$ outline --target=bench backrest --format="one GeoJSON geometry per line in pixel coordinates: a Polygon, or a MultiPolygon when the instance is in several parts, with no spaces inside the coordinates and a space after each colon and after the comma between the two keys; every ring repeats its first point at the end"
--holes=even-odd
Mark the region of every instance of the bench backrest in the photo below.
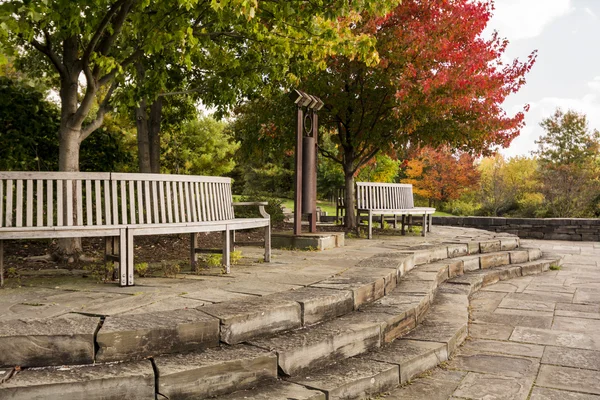
{"type": "Polygon", "coordinates": [[[122,224],[142,224],[214,221],[225,220],[234,218],[232,203],[231,180],[227,178],[199,176],[149,174],[93,173],[46,172],[0,172],[0,227],[110,226],[122,224]]]}
{"type": "Polygon", "coordinates": [[[411,184],[382,183],[362,182],[356,182],[356,189],[357,209],[387,210],[402,209],[409,209],[414,208],[413,193],[411,184]]]}
{"type": "Polygon", "coordinates": [[[155,174],[136,174],[112,173],[111,180],[113,190],[118,196],[119,220],[120,224],[145,224],[220,221],[234,218],[230,178],[198,176],[155,174]]]}

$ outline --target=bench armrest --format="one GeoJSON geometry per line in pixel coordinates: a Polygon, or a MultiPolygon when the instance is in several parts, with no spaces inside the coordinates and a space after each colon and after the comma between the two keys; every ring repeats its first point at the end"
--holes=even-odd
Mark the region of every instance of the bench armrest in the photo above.
{"type": "Polygon", "coordinates": [[[265,218],[270,218],[270,215],[266,212],[264,207],[268,205],[268,202],[233,202],[232,205],[235,206],[257,206],[259,207],[259,211],[262,217],[265,218]]]}

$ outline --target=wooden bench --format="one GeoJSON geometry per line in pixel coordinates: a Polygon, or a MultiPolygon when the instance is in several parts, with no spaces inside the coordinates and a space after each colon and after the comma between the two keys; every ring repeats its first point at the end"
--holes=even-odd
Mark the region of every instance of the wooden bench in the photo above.
{"type": "Polygon", "coordinates": [[[236,203],[232,201],[231,180],[227,178],[199,176],[150,174],[43,172],[0,172],[0,276],[3,272],[3,240],[20,239],[106,237],[105,260],[118,263],[120,286],[134,285],[134,236],[189,233],[191,237],[191,249],[190,254],[192,266],[197,262],[197,245],[196,232],[223,232],[222,261],[229,273],[233,232],[237,230],[263,228],[265,232],[265,261],[270,262],[270,217],[264,210],[265,203],[236,203]],[[235,218],[234,209],[235,205],[258,205],[262,218],[235,218]]]}
{"type": "Polygon", "coordinates": [[[394,215],[394,228],[396,228],[397,220],[398,215],[402,216],[402,234],[405,234],[406,216],[422,215],[422,236],[425,236],[427,231],[431,231],[432,218],[435,208],[423,207],[414,207],[412,184],[375,183],[365,182],[356,182],[356,197],[357,217],[359,222],[361,213],[365,212],[368,216],[368,238],[372,239],[372,233],[373,215],[381,215],[381,222],[382,228],[385,215],[394,215]]]}

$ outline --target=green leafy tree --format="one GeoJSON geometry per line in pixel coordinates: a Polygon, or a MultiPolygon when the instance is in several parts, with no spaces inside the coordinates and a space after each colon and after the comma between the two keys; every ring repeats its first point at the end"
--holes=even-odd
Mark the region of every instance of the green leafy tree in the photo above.
{"type": "Polygon", "coordinates": [[[225,123],[217,121],[209,116],[189,121],[182,126],[181,130],[174,130],[165,132],[165,136],[163,152],[162,172],[168,173],[206,175],[224,175],[230,172],[235,166],[233,155],[239,147],[239,143],[234,141],[230,136],[225,133],[225,123]]]}
{"type": "Polygon", "coordinates": [[[540,125],[547,133],[537,141],[538,147],[536,154],[539,159],[539,174],[542,185],[542,191],[546,200],[549,215],[555,217],[586,217],[594,214],[595,202],[600,194],[600,132],[589,129],[586,115],[571,110],[564,112],[558,108],[553,115],[543,120],[540,125]]]}

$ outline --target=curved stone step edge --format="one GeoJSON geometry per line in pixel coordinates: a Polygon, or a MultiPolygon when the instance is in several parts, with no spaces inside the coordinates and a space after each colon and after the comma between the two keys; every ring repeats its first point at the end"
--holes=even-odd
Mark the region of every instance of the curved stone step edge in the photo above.
{"type": "MultiPolygon", "coordinates": [[[[421,326],[429,324],[427,337],[419,339],[418,328],[388,346],[381,348],[369,353],[347,359],[338,364],[319,371],[312,371],[306,373],[307,377],[293,377],[285,379],[312,389],[317,389],[327,394],[332,393],[342,393],[349,398],[364,398],[364,396],[385,392],[410,381],[414,377],[448,360],[467,337],[468,331],[468,312],[469,296],[473,293],[458,294],[467,303],[462,305],[462,318],[457,324],[450,320],[456,316],[449,317],[445,322],[451,326],[455,326],[454,332],[446,332],[446,337],[429,336],[429,334],[435,335],[443,321],[439,317],[449,316],[448,309],[441,309],[437,319],[433,314],[429,314],[421,326]],[[392,367],[397,366],[398,372],[397,381],[390,377],[389,370],[382,366],[379,368],[386,373],[365,373],[352,382],[353,376],[352,372],[359,366],[363,365],[365,359],[372,361],[385,363],[392,367]],[[422,351],[413,351],[420,346],[422,351]],[[326,379],[333,375],[335,379],[326,379]]],[[[447,296],[456,296],[453,286],[463,286],[458,284],[445,283],[439,292],[448,292],[447,296]]],[[[450,304],[455,305],[457,297],[453,297],[450,304]]],[[[559,262],[556,260],[548,260],[542,263],[559,262]]],[[[487,270],[483,274],[492,274],[493,270],[487,270]]],[[[247,400],[256,398],[246,396],[247,400]]],[[[537,273],[544,272],[540,268],[537,273]]]]}
{"type": "MultiPolygon", "coordinates": [[[[7,380],[11,381],[11,387],[18,386],[22,388],[28,388],[23,390],[31,390],[35,393],[46,393],[48,382],[45,382],[35,375],[39,375],[40,371],[46,371],[51,370],[58,371],[58,374],[52,378],[52,385],[57,385],[65,390],[68,386],[69,390],[63,392],[63,398],[69,399],[68,395],[71,390],[74,394],[72,398],[80,398],[82,392],[77,392],[77,390],[87,390],[90,386],[86,383],[90,377],[96,375],[95,371],[106,367],[111,368],[112,365],[116,365],[122,368],[131,368],[145,362],[141,361],[137,362],[131,362],[112,364],[100,364],[93,366],[86,366],[80,367],[89,373],[79,380],[74,380],[68,371],[77,370],[77,367],[69,368],[26,369],[20,373],[19,379],[26,382],[14,386],[15,381],[11,378],[7,380]]],[[[461,340],[459,339],[454,341],[454,345],[448,347],[449,343],[443,343],[442,341],[428,340],[421,341],[417,340],[411,340],[403,338],[394,342],[392,345],[410,346],[412,342],[420,343],[421,346],[428,348],[427,352],[428,356],[426,358],[430,361],[422,361],[419,354],[414,355],[410,360],[410,363],[402,363],[396,364],[399,368],[399,373],[398,382],[401,383],[420,373],[429,368],[433,367],[432,362],[432,353],[440,362],[444,361],[444,354],[452,354],[454,350],[461,340]]],[[[95,382],[91,385],[99,384],[101,389],[108,394],[105,398],[122,398],[122,393],[123,377],[119,373],[117,378],[113,372],[109,379],[91,379],[95,382]],[[114,392],[119,394],[111,397],[114,392]]],[[[387,384],[381,384],[382,377],[376,376],[361,380],[363,388],[365,386],[372,388],[374,384],[381,388],[386,387],[390,381],[394,381],[387,372],[384,380],[387,384]]],[[[136,384],[127,383],[134,388],[152,380],[146,373],[133,374],[132,381],[136,384]]],[[[441,295],[448,298],[453,295],[451,288],[453,286],[465,286],[463,285],[455,285],[447,283],[440,290],[441,295]]],[[[177,364],[183,364],[176,359],[182,359],[198,357],[198,355],[191,354],[185,355],[181,355],[163,356],[166,358],[171,358],[171,366],[174,359],[177,364]]],[[[265,352],[260,356],[268,363],[275,363],[275,355],[272,353],[265,352]]],[[[202,376],[199,370],[203,369],[206,371],[214,368],[212,366],[208,369],[204,366],[199,366],[195,371],[199,376],[196,384],[201,381],[206,381],[206,376],[202,376]]],[[[262,380],[271,378],[276,371],[275,366],[270,366],[271,375],[264,376],[254,381],[250,380],[250,385],[262,380]]],[[[160,371],[162,363],[160,357],[153,360],[156,365],[156,371],[153,373],[159,373],[158,379],[160,380],[160,371]]],[[[302,392],[308,395],[307,399],[319,399],[323,398],[315,394],[314,391],[302,392]]],[[[350,383],[346,383],[346,393],[351,392],[357,386],[350,383]]],[[[441,308],[439,314],[442,316],[448,316],[448,310],[441,308]]],[[[269,399],[274,397],[250,397],[246,394],[243,398],[269,399]]],[[[434,318],[433,325],[438,327],[441,321],[434,318]]],[[[378,358],[371,355],[363,355],[359,358],[378,358]]],[[[177,374],[172,374],[175,382],[179,382],[181,378],[178,379],[177,374]]],[[[146,389],[138,391],[147,395],[150,392],[146,389]]],[[[139,397],[132,395],[128,398],[148,398],[143,395],[139,397]]],[[[222,366],[220,371],[229,370],[232,368],[222,366]]],[[[456,329],[456,335],[461,338],[460,329],[456,329]]],[[[431,319],[435,316],[435,311],[427,316],[431,319]]],[[[190,378],[190,371],[185,371],[186,378],[190,378]]],[[[234,397],[220,397],[218,398],[236,399],[235,395],[231,395],[234,397]]],[[[220,350],[213,350],[209,349],[204,352],[217,352],[220,350]]],[[[198,361],[191,360],[194,365],[198,367],[198,361]]],[[[0,390],[7,388],[7,385],[0,385],[0,390]]],[[[488,270],[483,273],[491,274],[493,270],[488,270]]],[[[223,377],[218,376],[216,379],[221,382],[223,377]]],[[[335,387],[331,387],[327,390],[337,390],[335,387]]],[[[456,304],[456,296],[451,304],[456,304]]],[[[394,352],[394,354],[404,354],[401,352],[394,352]]],[[[390,348],[389,347],[379,350],[383,351],[390,348]]],[[[352,361],[341,362],[351,364],[352,361]]],[[[231,381],[231,386],[235,385],[235,382],[231,381]]],[[[222,391],[227,391],[227,388],[222,388],[222,391]]],[[[419,326],[426,326],[426,322],[419,326]]],[[[389,371],[389,368],[384,368],[385,371],[389,371]]],[[[382,362],[379,359],[374,361],[382,362]]],[[[259,352],[261,350],[254,350],[259,352]]],[[[310,373],[314,376],[316,374],[310,373]]],[[[145,386],[151,385],[149,383],[145,386]]],[[[145,369],[148,370],[146,365],[145,369]]]]}
{"type": "MultiPolygon", "coordinates": [[[[265,338],[259,338],[249,341],[250,344],[278,354],[280,372],[288,376],[293,376],[306,370],[318,368],[332,362],[338,362],[345,357],[351,357],[389,343],[416,326],[423,318],[424,313],[433,299],[438,285],[448,279],[451,270],[446,262],[430,264],[438,271],[424,272],[416,278],[426,279],[422,274],[430,274],[430,281],[403,279],[393,291],[383,298],[367,306],[360,310],[313,327],[281,333],[265,338]],[[417,283],[421,289],[416,290],[417,283]]],[[[509,266],[513,272],[510,276],[521,276],[522,265],[509,266]]],[[[479,275],[488,276],[499,275],[494,269],[479,270],[479,275]]],[[[470,287],[461,291],[458,286],[453,294],[468,295],[471,291],[470,287]]],[[[504,266],[496,268],[504,274],[504,266]]],[[[466,322],[462,327],[466,336],[466,322]]],[[[459,276],[463,271],[455,271],[459,276]]],[[[412,271],[411,275],[417,274],[417,271],[412,271]]]]}
{"type": "MultiPolygon", "coordinates": [[[[94,327],[83,338],[89,348],[88,354],[78,351],[75,359],[64,352],[49,354],[45,357],[36,351],[34,356],[14,357],[22,353],[15,351],[2,351],[9,359],[0,360],[0,365],[40,366],[135,360],[154,354],[184,352],[195,349],[218,346],[219,341],[231,344],[239,343],[259,335],[289,330],[316,323],[345,314],[352,311],[349,302],[349,293],[342,290],[322,296],[320,300],[329,301],[329,309],[324,312],[309,294],[300,300],[296,297],[302,294],[302,288],[291,294],[278,294],[241,303],[253,315],[254,319],[231,309],[235,302],[214,306],[213,313],[208,307],[198,310],[178,310],[148,314],[108,317],[102,322],[97,317],[85,316],[94,327]],[[159,327],[148,327],[148,320],[158,321],[159,327]],[[240,332],[234,332],[241,325],[247,326],[240,332]],[[285,296],[292,297],[291,301],[286,301],[285,296]],[[255,325],[262,325],[263,329],[257,329],[255,325]],[[312,310],[312,314],[305,313],[312,310]]],[[[377,300],[392,290],[397,284],[393,273],[388,273],[382,277],[352,289],[354,309],[377,300]]],[[[65,349],[73,349],[73,330],[69,329],[65,334],[46,338],[54,344],[48,348],[60,348],[61,339],[70,338],[65,343],[65,349]]],[[[467,247],[463,244],[454,245],[450,244],[427,249],[431,256],[441,249],[454,255],[465,253],[467,247]]],[[[415,255],[411,254],[399,262],[397,273],[401,275],[413,265],[415,255]]],[[[519,245],[515,238],[510,238],[509,244],[519,245]]],[[[9,345],[13,347],[19,342],[11,339],[9,345]]],[[[43,335],[37,335],[34,340],[39,341],[43,335]]],[[[26,349],[27,345],[19,345],[19,349],[26,349]]],[[[0,333],[0,343],[6,342],[3,338],[0,333]]]]}

